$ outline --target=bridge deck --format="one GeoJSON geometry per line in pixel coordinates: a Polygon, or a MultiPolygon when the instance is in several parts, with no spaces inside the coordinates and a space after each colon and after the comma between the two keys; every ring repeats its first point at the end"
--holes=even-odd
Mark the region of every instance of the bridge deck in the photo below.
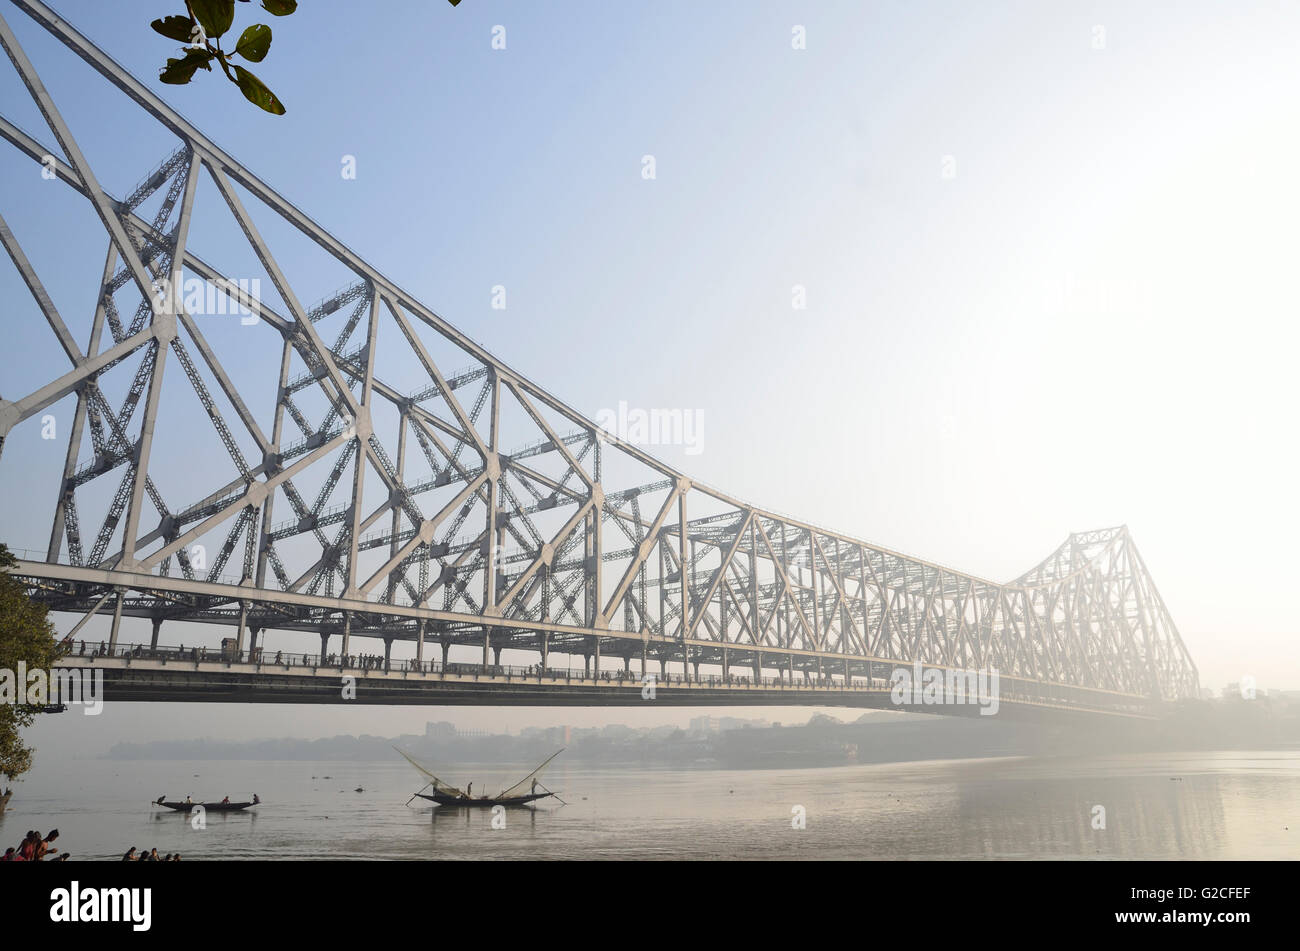
{"type": "MultiPolygon", "coordinates": [[[[600,677],[581,669],[500,666],[406,661],[343,664],[311,655],[224,656],[203,650],[151,649],[139,645],[112,655],[73,655],[60,661],[59,667],[104,671],[105,701],[324,703],[398,705],[627,706],[655,703],[673,706],[835,706],[882,709],[940,715],[979,716],[982,708],[978,697],[946,697],[939,703],[894,703],[889,682],[878,679],[827,677],[822,680],[709,676],[690,680],[678,674],[640,676],[629,671],[603,671],[600,677]]],[[[1155,719],[1152,709],[1138,697],[1131,705],[1106,707],[1041,698],[1016,688],[998,690],[993,714],[1021,717],[1099,716],[1155,719]]]]}

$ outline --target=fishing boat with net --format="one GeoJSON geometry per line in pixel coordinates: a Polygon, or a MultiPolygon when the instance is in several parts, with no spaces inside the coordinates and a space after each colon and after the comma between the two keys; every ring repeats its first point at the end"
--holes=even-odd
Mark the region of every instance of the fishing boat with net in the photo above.
{"type": "Polygon", "coordinates": [[[563,804],[558,795],[541,785],[537,777],[564,749],[557,751],[520,781],[504,789],[495,796],[472,796],[473,783],[463,790],[442,781],[427,768],[404,751],[393,747],[413,766],[430,781],[411,797],[428,800],[438,805],[460,808],[474,808],[491,807],[499,805],[508,807],[523,806],[552,796],[563,804]]]}

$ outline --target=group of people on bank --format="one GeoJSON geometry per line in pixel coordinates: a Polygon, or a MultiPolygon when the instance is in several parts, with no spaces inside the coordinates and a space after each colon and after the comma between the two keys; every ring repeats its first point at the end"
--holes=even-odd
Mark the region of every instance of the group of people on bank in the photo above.
{"type": "Polygon", "coordinates": [[[137,851],[136,847],[131,847],[122,857],[122,861],[165,861],[169,862],[182,860],[180,852],[174,853],[168,853],[165,857],[159,855],[157,848],[153,848],[147,851],[137,851]]]}
{"type": "Polygon", "coordinates": [[[29,830],[19,847],[8,847],[0,861],[6,862],[51,860],[56,861],[67,861],[71,855],[66,852],[61,853],[53,844],[59,836],[59,829],[55,829],[43,837],[38,830],[29,830]]]}
{"type": "MultiPolygon", "coordinates": [[[[59,836],[59,830],[55,829],[43,837],[38,830],[29,830],[19,846],[6,848],[4,855],[0,858],[1,862],[48,861],[68,861],[71,856],[69,852],[61,852],[54,844],[59,836]]],[[[156,848],[145,851],[132,847],[122,857],[122,861],[181,861],[180,852],[160,856],[156,848]]]]}

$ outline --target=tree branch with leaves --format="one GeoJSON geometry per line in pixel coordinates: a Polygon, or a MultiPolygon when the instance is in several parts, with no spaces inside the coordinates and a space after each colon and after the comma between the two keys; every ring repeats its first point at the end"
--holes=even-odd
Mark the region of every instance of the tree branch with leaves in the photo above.
{"type": "MultiPolygon", "coordinates": [[[[185,0],[186,15],[171,15],[152,21],[151,28],[163,36],[186,44],[181,57],[168,59],[158,78],[164,83],[178,85],[188,84],[200,68],[211,72],[215,62],[228,79],[239,87],[246,99],[269,113],[282,116],[286,110],[282,102],[253,72],[233,61],[237,58],[254,63],[261,63],[269,51],[273,32],[267,24],[255,24],[243,30],[232,49],[222,49],[221,40],[233,27],[236,0],[185,0]]],[[[297,0],[262,0],[262,8],[276,17],[288,16],[297,9],[297,0]]]]}
{"type": "MultiPolygon", "coordinates": [[[[20,669],[50,671],[62,655],[63,649],[56,641],[54,626],[48,618],[48,608],[28,596],[25,585],[10,573],[18,562],[4,544],[0,544],[0,671],[8,672],[10,678],[15,678],[20,669]]],[[[40,709],[29,705],[20,705],[12,701],[0,703],[0,774],[13,780],[31,768],[33,749],[22,742],[20,730],[30,726],[40,709]]]]}

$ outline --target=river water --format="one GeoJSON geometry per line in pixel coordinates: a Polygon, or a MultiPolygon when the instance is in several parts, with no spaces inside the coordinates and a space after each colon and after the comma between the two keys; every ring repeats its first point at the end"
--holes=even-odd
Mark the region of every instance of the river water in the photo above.
{"type": "MultiPolygon", "coordinates": [[[[61,829],[59,844],[77,859],[116,859],[130,846],[182,853],[186,859],[1300,859],[1300,751],[1120,755],[1085,758],[1003,758],[878,764],[799,769],[673,769],[556,764],[542,777],[566,802],[506,811],[495,820],[490,810],[444,810],[421,800],[404,804],[423,781],[397,754],[385,762],[49,760],[40,758],[0,820],[0,842],[16,846],[28,828],[61,829]],[[181,814],[149,806],[156,797],[247,800],[256,791],[264,803],[248,814],[209,814],[203,829],[181,814]]],[[[535,763],[458,765],[442,778],[493,793],[528,772],[535,763]]]]}

